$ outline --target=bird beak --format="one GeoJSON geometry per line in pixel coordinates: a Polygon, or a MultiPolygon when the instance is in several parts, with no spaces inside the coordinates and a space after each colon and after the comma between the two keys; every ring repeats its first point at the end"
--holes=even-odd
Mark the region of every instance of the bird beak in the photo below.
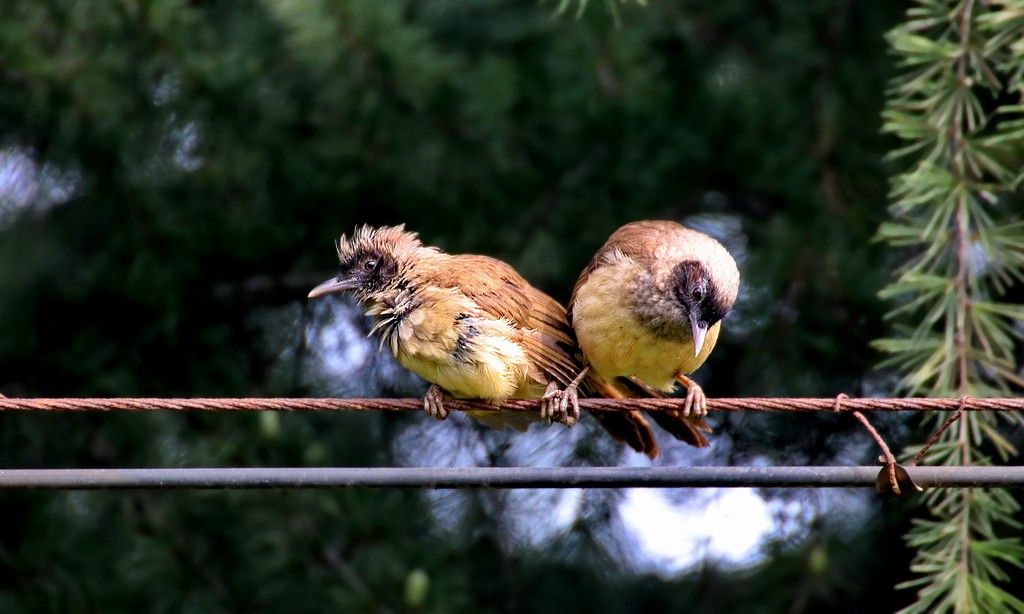
{"type": "Polygon", "coordinates": [[[706,335],[708,330],[708,324],[700,320],[696,314],[691,314],[690,319],[693,336],[693,341],[695,356],[699,355],[704,344],[706,335]]]}
{"type": "Polygon", "coordinates": [[[326,281],[317,286],[308,293],[308,298],[313,298],[331,293],[344,292],[358,288],[358,282],[349,278],[338,277],[326,281]]]}

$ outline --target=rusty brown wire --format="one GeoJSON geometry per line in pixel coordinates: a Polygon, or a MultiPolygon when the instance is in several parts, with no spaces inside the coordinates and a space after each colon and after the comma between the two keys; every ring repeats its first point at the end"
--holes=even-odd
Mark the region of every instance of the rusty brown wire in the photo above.
{"type": "Polygon", "coordinates": [[[948,418],[944,423],[930,438],[909,463],[911,467],[916,466],[927,453],[934,444],[938,442],[944,432],[955,422],[962,417],[968,402],[973,398],[969,396],[965,396],[960,398],[960,403],[955,413],[948,418]]]}
{"type": "MultiPolygon", "coordinates": [[[[898,482],[895,467],[896,465],[895,460],[888,446],[884,440],[862,412],[854,409],[851,414],[862,424],[879,446],[883,453],[883,457],[879,459],[885,463],[885,470],[887,471],[889,483],[889,489],[891,493],[899,496],[901,492],[898,482]]],[[[841,413],[843,410],[843,403],[851,398],[844,393],[840,393],[834,399],[831,411],[835,413],[841,413]]],[[[960,407],[963,407],[963,400],[961,400],[960,407]]]]}
{"type": "MultiPolygon", "coordinates": [[[[385,411],[422,411],[424,402],[418,398],[397,398],[393,399],[339,398],[5,398],[0,394],[0,411],[285,411],[304,410],[327,411],[350,410],[385,411]]],[[[836,411],[842,412],[870,411],[1024,411],[1024,398],[848,398],[844,397],[839,405],[835,398],[708,398],[709,411],[768,411],[791,412],[836,411]]],[[[685,399],[579,399],[581,409],[606,410],[680,410],[685,399]]],[[[444,402],[447,409],[460,411],[473,410],[536,411],[540,404],[535,400],[519,400],[506,402],[499,407],[478,401],[449,399],[444,402]]]]}

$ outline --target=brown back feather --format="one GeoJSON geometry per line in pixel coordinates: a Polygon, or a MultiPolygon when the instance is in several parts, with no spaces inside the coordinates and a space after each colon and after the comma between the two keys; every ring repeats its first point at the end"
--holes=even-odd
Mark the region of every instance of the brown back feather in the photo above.
{"type": "Polygon", "coordinates": [[[581,370],[580,353],[572,330],[568,323],[564,308],[556,301],[531,285],[506,263],[486,256],[474,255],[452,255],[445,258],[430,281],[441,287],[456,287],[490,316],[507,320],[519,329],[521,344],[531,364],[530,376],[542,386],[552,379],[564,387],[568,385],[581,370]]]}

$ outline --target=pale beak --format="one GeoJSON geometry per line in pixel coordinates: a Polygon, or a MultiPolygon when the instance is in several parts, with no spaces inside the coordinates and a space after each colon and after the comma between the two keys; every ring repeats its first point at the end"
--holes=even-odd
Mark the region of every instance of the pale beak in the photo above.
{"type": "Polygon", "coordinates": [[[315,298],[326,294],[349,291],[358,287],[358,283],[354,280],[340,277],[328,280],[322,283],[309,292],[308,298],[315,298]]]}
{"type": "Polygon", "coordinates": [[[697,315],[691,313],[690,318],[693,336],[693,341],[695,356],[699,355],[704,344],[706,335],[708,330],[708,324],[698,319],[697,315]]]}

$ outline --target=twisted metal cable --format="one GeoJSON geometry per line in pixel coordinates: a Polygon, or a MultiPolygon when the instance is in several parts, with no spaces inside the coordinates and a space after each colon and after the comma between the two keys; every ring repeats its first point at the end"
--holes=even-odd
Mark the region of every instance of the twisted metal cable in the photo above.
{"type": "MultiPolygon", "coordinates": [[[[394,399],[338,398],[5,398],[0,395],[0,411],[143,411],[150,410],[173,411],[288,411],[303,410],[326,411],[423,411],[423,400],[419,398],[398,398],[394,399]]],[[[970,397],[936,398],[843,398],[837,409],[836,398],[709,398],[707,404],[709,411],[849,412],[860,411],[974,411],[1024,411],[1024,398],[980,398],[970,397]]],[[[685,399],[579,399],[580,409],[601,410],[681,410],[685,399]]],[[[538,400],[513,400],[497,406],[478,401],[455,399],[445,399],[446,409],[461,411],[536,411],[540,406],[538,400]]]]}

